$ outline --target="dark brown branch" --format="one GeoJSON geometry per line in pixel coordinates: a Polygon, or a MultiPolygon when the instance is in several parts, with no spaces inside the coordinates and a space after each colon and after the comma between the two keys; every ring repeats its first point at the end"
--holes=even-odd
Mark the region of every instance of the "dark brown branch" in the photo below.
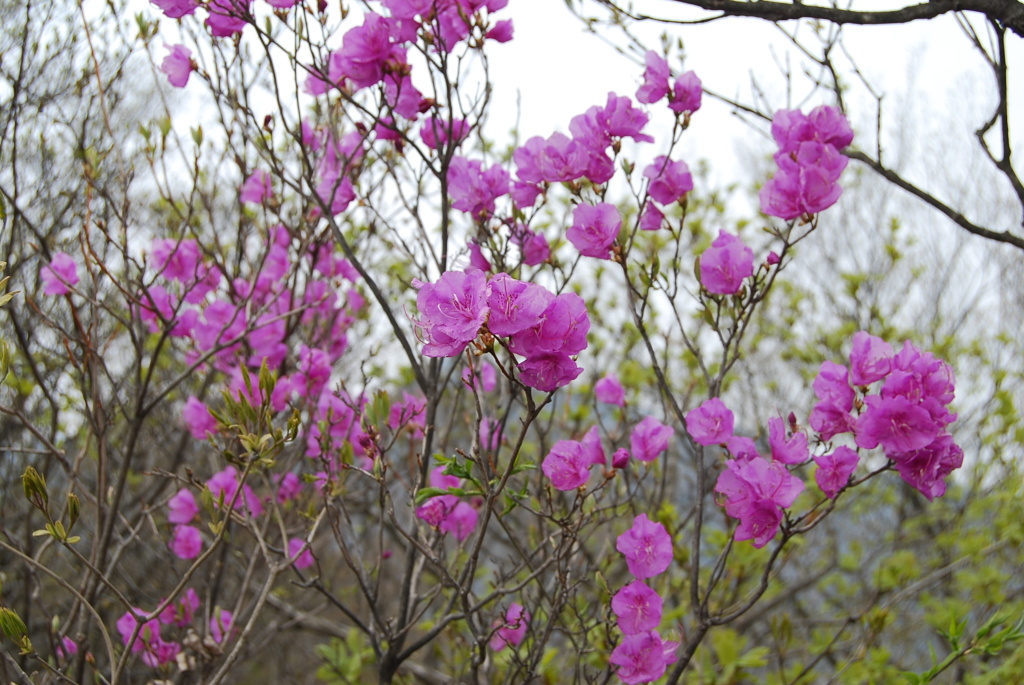
{"type": "Polygon", "coordinates": [[[984,228],[973,223],[962,214],[927,192],[911,183],[895,172],[862,152],[855,150],[847,150],[843,153],[850,158],[863,163],[887,180],[918,198],[939,211],[950,219],[956,224],[970,233],[994,241],[1008,244],[1020,249],[1024,249],[1024,237],[1018,236],[1008,232],[999,232],[984,228]]]}
{"type": "Polygon", "coordinates": [[[1015,0],[936,0],[889,11],[858,11],[789,2],[729,0],[671,0],[677,3],[689,5],[710,11],[720,12],[725,16],[739,16],[759,18],[770,21],[781,21],[803,19],[818,19],[836,24],[875,25],[897,24],[926,19],[931,19],[947,13],[965,11],[978,12],[999,23],[1019,36],[1024,37],[1024,4],[1015,0]]]}

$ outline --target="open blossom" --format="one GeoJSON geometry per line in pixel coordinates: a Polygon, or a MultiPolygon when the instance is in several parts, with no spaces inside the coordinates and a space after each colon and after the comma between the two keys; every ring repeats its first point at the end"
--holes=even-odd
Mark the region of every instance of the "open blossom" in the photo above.
{"type": "Polygon", "coordinates": [[[730,295],[738,293],[745,279],[751,277],[754,272],[754,260],[753,251],[736,236],[720,230],[719,235],[700,257],[700,274],[701,284],[709,293],[730,295]]]}
{"type": "Polygon", "coordinates": [[[246,25],[245,15],[251,15],[251,0],[210,0],[207,7],[209,14],[206,23],[214,37],[228,37],[242,32],[246,25]]]}
{"type": "Polygon", "coordinates": [[[202,549],[202,540],[200,531],[195,527],[188,525],[176,525],[173,536],[169,545],[173,553],[180,558],[185,559],[193,559],[198,556],[202,549]]]}
{"type": "Polygon", "coordinates": [[[208,433],[217,433],[217,420],[210,414],[206,405],[194,396],[190,396],[186,401],[182,411],[182,417],[185,424],[192,436],[197,439],[205,439],[208,433]]]}
{"type": "Polygon", "coordinates": [[[791,506],[804,487],[803,482],[788,472],[782,464],[757,457],[748,461],[728,460],[725,469],[720,475],[714,490],[725,497],[724,505],[727,515],[740,521],[734,536],[737,541],[752,539],[755,547],[761,548],[774,538],[782,519],[782,510],[791,506]]]}
{"type": "Polygon", "coordinates": [[[589,148],[596,153],[603,153],[615,140],[628,137],[638,142],[653,142],[654,138],[641,132],[649,120],[648,114],[642,110],[633,106],[632,101],[627,97],[609,93],[605,107],[595,106],[588,109],[584,114],[578,115],[571,120],[569,127],[575,141],[589,148]]]}
{"type": "Polygon", "coordinates": [[[180,627],[187,627],[192,621],[193,616],[200,605],[200,600],[196,591],[192,588],[187,588],[178,599],[173,603],[168,605],[160,614],[158,618],[161,623],[165,625],[174,625],[180,627]]]}
{"type": "MultiPolygon", "coordinates": [[[[568,182],[587,175],[591,162],[591,154],[585,145],[561,133],[555,133],[547,139],[538,136],[532,137],[513,152],[513,159],[517,167],[518,177],[523,181],[531,183],[552,182],[568,182]]],[[[595,182],[603,182],[608,180],[614,172],[613,167],[603,181],[591,178],[595,182]]]]}
{"type": "Polygon", "coordinates": [[[643,75],[644,82],[635,95],[638,101],[645,104],[652,104],[657,102],[668,94],[669,90],[670,69],[667,61],[655,51],[649,50],[645,56],[645,71],[643,75]]]}
{"type": "Polygon", "coordinates": [[[634,520],[633,526],[617,538],[616,549],[625,556],[630,573],[639,579],[649,578],[661,573],[669,567],[673,558],[673,550],[671,538],[663,525],[659,522],[651,522],[645,514],[640,514],[634,520]]]}
{"type": "Polygon", "coordinates": [[[199,512],[199,508],[197,504],[194,496],[190,490],[182,487],[168,502],[168,521],[177,524],[187,524],[191,522],[199,512]]]}
{"type": "Polygon", "coordinates": [[[417,324],[424,336],[423,354],[432,357],[454,357],[461,353],[467,344],[474,339],[487,318],[489,310],[487,303],[489,291],[486,275],[477,269],[469,272],[444,272],[436,283],[423,284],[418,293],[417,306],[420,316],[417,324]]]}
{"type": "Polygon", "coordinates": [[[464,120],[455,118],[450,121],[438,119],[433,117],[427,117],[419,129],[420,137],[426,146],[432,149],[446,148],[452,142],[457,145],[469,135],[470,127],[464,120]]]}
{"type": "Polygon", "coordinates": [[[542,313],[539,322],[531,327],[514,334],[510,337],[510,348],[513,353],[527,357],[538,357],[545,354],[570,355],[578,354],[587,347],[587,333],[591,327],[585,301],[576,293],[566,292],[554,297],[542,313]]]}
{"type": "Polygon", "coordinates": [[[296,569],[302,569],[307,568],[315,564],[315,560],[310,549],[306,544],[306,541],[300,538],[291,538],[288,542],[287,554],[289,558],[294,558],[295,560],[293,564],[296,569]]]}
{"type": "Polygon", "coordinates": [[[612,609],[618,620],[618,625],[623,634],[630,635],[648,631],[657,628],[661,621],[663,609],[663,600],[655,591],[641,581],[635,580],[622,588],[614,595],[611,601],[612,609]]]}
{"type": "Polygon", "coordinates": [[[72,257],[66,253],[60,252],[54,254],[50,264],[41,269],[40,274],[43,285],[43,295],[63,295],[70,293],[70,288],[80,283],[77,271],[77,265],[72,257]]]}
{"type": "Polygon", "coordinates": [[[529,357],[516,366],[520,372],[520,381],[528,386],[544,392],[552,392],[558,388],[566,386],[574,380],[583,372],[583,368],[577,365],[568,354],[556,353],[541,353],[529,357]]]}
{"type": "Polygon", "coordinates": [[[807,437],[803,432],[797,431],[787,438],[786,434],[785,421],[780,417],[773,417],[769,422],[769,442],[773,460],[786,464],[799,464],[805,462],[809,456],[809,451],[807,437]]]}
{"type": "Polygon", "coordinates": [[[177,19],[189,15],[193,14],[198,6],[197,0],[150,0],[153,4],[160,8],[163,13],[169,18],[177,19]]]}
{"type": "Polygon", "coordinates": [[[244,203],[255,204],[261,204],[272,195],[271,179],[269,173],[263,170],[258,169],[253,172],[245,181],[241,187],[239,197],[240,201],[244,203]]]}
{"type": "Polygon", "coordinates": [[[191,51],[183,45],[177,44],[168,47],[169,52],[164,58],[159,69],[167,75],[169,83],[175,87],[182,88],[186,86],[190,75],[194,68],[191,59],[191,51]]]}
{"type": "Polygon", "coordinates": [[[616,674],[626,685],[635,685],[654,681],[662,677],[668,665],[674,663],[677,658],[675,651],[679,647],[679,642],[664,641],[656,630],[629,635],[625,635],[609,657],[609,662],[618,667],[616,674]]]}
{"type": "Polygon", "coordinates": [[[854,136],[852,129],[842,112],[836,107],[824,105],[816,108],[806,115],[797,110],[779,110],[774,114],[772,124],[772,132],[781,152],[790,152],[797,149],[804,142],[816,142],[828,145],[840,150],[851,144],[854,136]]]}
{"type": "Polygon", "coordinates": [[[734,415],[718,397],[708,399],[698,407],[688,412],[685,418],[687,430],[691,437],[699,444],[707,446],[718,444],[726,444],[733,435],[734,425],[734,415]]]}
{"type": "Polygon", "coordinates": [[[613,374],[609,373],[595,383],[594,390],[596,399],[600,402],[616,405],[622,407],[625,405],[625,392],[623,386],[613,374]]]}
{"type": "Polygon", "coordinates": [[[859,331],[853,335],[850,357],[850,384],[857,386],[866,386],[884,378],[891,372],[894,353],[892,346],[883,340],[864,331],[859,331]]]}
{"type": "Polygon", "coordinates": [[[614,205],[602,202],[596,205],[580,204],[575,207],[573,213],[573,223],[565,234],[567,238],[579,251],[581,255],[605,259],[609,259],[621,227],[621,217],[614,205]]]}
{"type": "Polygon", "coordinates": [[[466,501],[458,501],[447,516],[442,521],[438,527],[443,532],[452,534],[458,542],[464,541],[474,530],[478,522],[478,510],[466,501]]]}
{"type": "MultiPolygon", "coordinates": [[[[126,647],[134,654],[140,654],[143,661],[147,666],[156,667],[174,660],[181,649],[179,644],[175,642],[164,642],[160,634],[161,623],[155,618],[146,622],[136,631],[138,621],[129,610],[116,622],[116,626],[126,647]],[[133,641],[132,633],[136,633],[133,641]]],[[[140,615],[146,615],[145,611],[135,607],[134,612],[140,615]]]]}
{"type": "Polygon", "coordinates": [[[632,431],[630,439],[632,456],[644,462],[651,462],[668,449],[669,442],[674,433],[672,427],[663,424],[653,417],[649,416],[638,423],[632,431]]]}
{"type": "Polygon", "coordinates": [[[542,286],[517,280],[504,273],[499,273],[490,279],[487,305],[489,309],[488,328],[494,335],[505,337],[514,335],[539,324],[544,313],[556,297],[542,286]]]}
{"type": "Polygon", "coordinates": [[[337,53],[338,64],[341,75],[350,80],[357,89],[368,87],[383,81],[386,69],[396,64],[405,64],[406,58],[404,49],[392,43],[389,23],[384,17],[372,12],[367,12],[363,25],[350,29],[343,38],[342,46],[337,53]]]}
{"type": "Polygon", "coordinates": [[[555,443],[542,463],[542,471],[549,478],[556,489],[563,491],[573,490],[585,484],[589,477],[589,469],[592,464],[584,453],[583,447],[580,442],[569,440],[562,440],[555,443]]]}
{"type": "Polygon", "coordinates": [[[700,110],[702,99],[702,82],[693,71],[687,71],[675,81],[669,103],[669,108],[676,113],[692,113],[700,110]]]}
{"type": "Polygon", "coordinates": [[[815,480],[819,487],[829,499],[834,499],[840,490],[847,485],[850,477],[854,472],[859,462],[859,457],[855,451],[845,446],[839,446],[830,454],[814,457],[814,461],[818,468],[815,473],[815,480]]]}
{"type": "Polygon", "coordinates": [[[693,181],[687,165],[683,160],[673,161],[665,156],[659,156],[644,170],[644,176],[651,180],[647,191],[653,200],[664,205],[682,200],[689,191],[693,189],[693,181]]]}
{"type": "Polygon", "coordinates": [[[529,625],[530,615],[522,605],[512,601],[507,609],[503,620],[499,625],[489,643],[490,648],[499,652],[507,646],[516,647],[524,640],[529,625]]]}
{"type": "Polygon", "coordinates": [[[486,218],[495,211],[495,200],[509,192],[510,179],[508,173],[499,165],[493,165],[485,171],[481,162],[457,156],[452,159],[448,172],[448,190],[453,200],[452,207],[461,211],[470,212],[474,218],[486,218]]]}

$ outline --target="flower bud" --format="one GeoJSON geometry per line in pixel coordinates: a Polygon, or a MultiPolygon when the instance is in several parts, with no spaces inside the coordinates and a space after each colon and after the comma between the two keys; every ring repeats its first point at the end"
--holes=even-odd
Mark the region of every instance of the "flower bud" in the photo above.
{"type": "Polygon", "coordinates": [[[45,480],[41,474],[33,467],[29,466],[22,475],[23,486],[26,499],[35,506],[40,509],[44,509],[48,501],[48,495],[45,480]]]}

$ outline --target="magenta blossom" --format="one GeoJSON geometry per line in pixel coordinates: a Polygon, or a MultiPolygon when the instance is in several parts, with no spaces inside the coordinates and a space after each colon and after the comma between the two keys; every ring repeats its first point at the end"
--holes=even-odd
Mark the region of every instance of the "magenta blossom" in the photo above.
{"type": "Polygon", "coordinates": [[[530,613],[520,604],[512,602],[506,611],[503,620],[500,624],[496,624],[497,628],[490,640],[489,645],[492,650],[500,651],[507,646],[516,647],[524,640],[530,620],[530,613]]]}
{"type": "Polygon", "coordinates": [[[245,17],[250,14],[251,0],[210,0],[207,7],[209,13],[206,23],[214,37],[228,37],[242,32],[247,24],[245,17]]]}
{"type": "Polygon", "coordinates": [[[541,317],[556,297],[542,286],[517,280],[504,273],[499,273],[490,279],[487,305],[490,311],[487,328],[495,335],[503,337],[515,335],[541,323],[541,317]]]}
{"type": "Polygon", "coordinates": [[[809,454],[807,436],[803,432],[797,431],[787,438],[785,422],[781,417],[774,417],[769,420],[769,442],[773,460],[786,464],[799,464],[807,461],[809,454]]]}
{"type": "Polygon", "coordinates": [[[612,597],[611,606],[618,620],[618,626],[625,635],[631,635],[656,629],[661,621],[663,608],[663,600],[655,591],[641,581],[636,580],[622,588],[612,597]]]}
{"type": "Polygon", "coordinates": [[[866,386],[886,377],[892,369],[892,361],[894,354],[893,347],[880,338],[871,335],[864,331],[858,331],[853,337],[850,358],[850,384],[857,386],[866,386]]]}
{"type": "Polygon", "coordinates": [[[178,524],[187,524],[191,522],[199,512],[199,508],[197,504],[194,496],[190,490],[182,487],[168,502],[168,522],[178,524]]]}
{"type": "Polygon", "coordinates": [[[643,462],[651,462],[668,449],[669,442],[674,433],[672,428],[663,424],[653,417],[649,416],[638,423],[633,429],[630,439],[632,455],[643,462]]]}
{"type": "Polygon", "coordinates": [[[176,19],[185,16],[193,14],[198,6],[197,0],[151,0],[151,2],[159,8],[169,18],[176,19]]]}
{"type": "Polygon", "coordinates": [[[542,463],[542,471],[549,478],[556,489],[563,491],[573,490],[582,486],[588,481],[591,463],[584,453],[583,447],[580,442],[569,440],[562,440],[555,443],[542,463]]]}
{"type": "Polygon", "coordinates": [[[177,525],[174,530],[174,534],[169,546],[174,554],[182,559],[193,559],[199,555],[202,549],[202,540],[200,531],[195,527],[188,525],[177,525]]]}
{"type": "Polygon", "coordinates": [[[193,588],[187,588],[178,599],[178,600],[168,605],[160,614],[158,618],[161,623],[165,625],[174,625],[178,627],[187,627],[192,621],[194,614],[200,605],[200,600],[197,593],[193,588]]]}
{"type": "Polygon", "coordinates": [[[815,473],[815,481],[824,494],[831,499],[835,499],[839,491],[847,485],[859,462],[859,456],[855,451],[845,446],[839,446],[830,454],[814,457],[814,461],[818,468],[815,473]]]}
{"type": "Polygon", "coordinates": [[[659,156],[644,170],[644,176],[650,180],[648,191],[651,198],[662,205],[666,205],[683,200],[688,192],[693,189],[693,181],[687,165],[684,161],[671,161],[667,156],[659,156]]]}
{"type": "Polygon", "coordinates": [[[310,549],[306,544],[306,541],[300,538],[291,538],[288,542],[287,554],[289,558],[294,559],[293,566],[297,569],[302,569],[307,568],[315,564],[315,560],[310,549]]]}
{"type": "Polygon", "coordinates": [[[172,46],[166,46],[169,52],[162,61],[160,69],[167,75],[169,83],[175,87],[182,88],[186,86],[190,75],[194,68],[191,58],[191,51],[183,45],[176,44],[172,46]]]}
{"type": "Polygon", "coordinates": [[[646,69],[643,76],[644,82],[635,95],[638,101],[645,104],[652,104],[657,102],[668,94],[669,90],[670,69],[667,61],[653,50],[649,50],[645,56],[646,69]]]}
{"type": "Polygon", "coordinates": [[[595,383],[594,390],[595,396],[598,401],[603,403],[615,405],[621,407],[625,406],[625,391],[619,380],[610,372],[595,383]]]}
{"type": "Polygon", "coordinates": [[[693,113],[700,109],[702,101],[702,83],[693,71],[687,71],[675,81],[668,108],[677,113],[693,113]]]}
{"type": "Polygon", "coordinates": [[[239,199],[242,203],[257,204],[261,204],[272,195],[271,179],[270,174],[263,170],[255,170],[245,181],[240,189],[239,199]]]}
{"type": "Polygon", "coordinates": [[[680,646],[678,642],[664,641],[656,630],[629,635],[625,635],[609,657],[609,662],[618,667],[616,674],[626,685],[634,685],[655,681],[663,676],[667,666],[676,661],[675,650],[680,646]]]}
{"type": "Polygon", "coordinates": [[[422,284],[416,302],[421,318],[416,322],[423,334],[425,342],[422,353],[431,357],[454,357],[461,353],[467,344],[474,339],[487,318],[489,310],[487,303],[489,289],[485,274],[477,269],[469,272],[444,272],[436,283],[422,284]]]}
{"type": "Polygon", "coordinates": [[[478,522],[478,510],[466,501],[458,501],[438,527],[443,533],[451,533],[458,542],[463,542],[474,530],[478,522]]]}
{"type": "Polygon", "coordinates": [[[583,368],[578,366],[568,354],[556,353],[542,353],[530,356],[516,367],[520,370],[520,381],[528,386],[544,392],[551,392],[572,382],[583,372],[583,368]]]}
{"type": "Polygon", "coordinates": [[[573,213],[573,223],[565,234],[567,238],[579,251],[581,255],[605,259],[609,259],[621,227],[621,217],[618,211],[613,205],[603,202],[596,205],[580,204],[575,207],[573,213]]]}
{"type": "Polygon", "coordinates": [[[685,418],[687,430],[691,437],[699,444],[707,446],[718,444],[726,444],[733,434],[734,426],[734,415],[718,397],[708,399],[698,407],[688,412],[685,418]]]}
{"type": "Polygon", "coordinates": [[[79,277],[77,271],[77,265],[71,256],[62,252],[54,253],[51,263],[41,269],[40,274],[43,285],[43,295],[64,295],[70,293],[70,289],[79,283],[79,277]]]}
{"type": "Polygon", "coordinates": [[[673,550],[671,538],[663,525],[659,522],[651,522],[645,514],[641,514],[634,518],[633,526],[617,538],[616,549],[625,556],[629,570],[636,578],[641,579],[652,577],[661,573],[667,569],[673,560],[673,550]]]}
{"type": "Polygon", "coordinates": [[[471,128],[463,119],[440,120],[433,117],[427,117],[420,129],[420,136],[426,146],[432,149],[446,148],[451,142],[458,146],[468,135],[471,128]]]}
{"type": "Polygon", "coordinates": [[[739,292],[745,279],[751,277],[754,272],[754,258],[752,250],[737,237],[721,230],[719,235],[708,249],[704,251],[700,257],[700,276],[702,285],[709,293],[716,294],[732,295],[739,292]]]}
{"type": "Polygon", "coordinates": [[[349,30],[343,38],[341,49],[336,53],[340,74],[350,80],[357,90],[380,83],[384,79],[385,71],[392,69],[394,65],[405,65],[405,50],[392,43],[388,20],[372,12],[367,12],[363,25],[349,30]]]}
{"type": "Polygon", "coordinates": [[[855,432],[857,445],[862,448],[871,449],[881,445],[886,454],[891,458],[902,453],[921,449],[929,445],[939,434],[941,427],[935,423],[927,410],[919,405],[915,405],[904,397],[895,397],[887,398],[870,395],[865,398],[866,409],[857,420],[855,432]]]}
{"type": "Polygon", "coordinates": [[[182,411],[182,418],[187,428],[194,438],[199,439],[205,439],[208,433],[217,433],[217,421],[210,413],[206,405],[194,396],[190,396],[186,401],[182,411]]]}
{"type": "Polygon", "coordinates": [[[725,496],[725,509],[728,516],[741,520],[734,536],[737,541],[752,539],[755,547],[761,548],[774,538],[782,519],[782,510],[791,506],[804,487],[803,481],[789,473],[782,464],[758,457],[747,461],[727,460],[725,469],[720,475],[714,491],[725,496]]]}

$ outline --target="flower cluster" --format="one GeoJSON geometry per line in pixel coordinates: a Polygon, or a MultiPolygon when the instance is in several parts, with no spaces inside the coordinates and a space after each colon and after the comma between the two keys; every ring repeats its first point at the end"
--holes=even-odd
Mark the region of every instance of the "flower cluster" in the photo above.
{"type": "Polygon", "coordinates": [[[772,133],[780,148],[774,157],[779,168],[773,178],[767,182],[760,192],[761,209],[764,213],[787,220],[815,214],[833,205],[843,192],[837,182],[848,161],[840,151],[852,142],[853,132],[843,114],[836,107],[820,106],[807,115],[795,110],[781,110],[776,112],[772,125],[772,133]]]}
{"type": "Polygon", "coordinates": [[[653,104],[659,101],[667,95],[669,96],[669,108],[675,113],[688,115],[700,109],[702,96],[701,80],[692,71],[688,71],[674,81],[674,85],[670,88],[671,73],[667,61],[653,50],[646,52],[645,63],[644,82],[635,94],[640,103],[653,104]]]}
{"type": "Polygon", "coordinates": [[[782,521],[783,510],[791,506],[804,487],[803,482],[788,471],[785,464],[800,464],[809,458],[806,436],[796,432],[787,438],[781,419],[769,421],[770,444],[772,453],[770,461],[761,456],[752,440],[734,434],[734,415],[719,398],[711,398],[686,415],[687,430],[696,443],[707,446],[724,445],[734,458],[727,460],[716,484],[715,492],[723,496],[726,514],[741,521],[734,534],[736,540],[752,540],[755,547],[761,548],[774,538],[782,521]]]}
{"type": "Polygon", "coordinates": [[[826,441],[839,434],[852,432],[857,446],[864,449],[881,448],[905,481],[930,499],[943,495],[946,489],[944,478],[962,465],[963,453],[946,429],[957,417],[948,408],[955,395],[953,372],[947,364],[930,353],[921,351],[908,340],[898,353],[885,341],[862,331],[854,335],[849,368],[832,362],[824,362],[813,386],[818,400],[808,422],[826,441]],[[876,393],[870,393],[869,386],[881,381],[882,385],[876,393]]]}
{"type": "MultiPolygon", "coordinates": [[[[138,654],[147,666],[157,667],[174,661],[183,650],[179,642],[165,639],[162,635],[162,629],[166,627],[191,630],[191,625],[200,605],[200,599],[194,589],[188,587],[175,602],[171,603],[155,617],[140,624],[136,616],[147,616],[146,612],[138,608],[125,612],[115,624],[125,646],[133,654],[138,654]]],[[[233,613],[215,606],[209,624],[209,634],[215,645],[223,646],[232,633],[233,613]]]]}
{"type": "Polygon", "coordinates": [[[416,323],[424,338],[423,354],[432,357],[455,357],[478,335],[485,323],[491,335],[508,338],[509,351],[525,358],[518,366],[522,383],[547,393],[568,384],[583,371],[571,358],[587,347],[586,337],[590,324],[583,298],[573,293],[553,294],[542,286],[517,280],[502,272],[488,280],[483,271],[472,269],[463,272],[447,271],[434,283],[420,284],[417,302],[419,317],[416,323]]]}
{"type": "Polygon", "coordinates": [[[663,640],[657,630],[662,618],[663,600],[655,591],[642,581],[664,572],[673,560],[672,540],[661,523],[650,521],[644,513],[634,519],[633,526],[617,538],[616,549],[625,556],[629,570],[637,579],[621,588],[612,599],[611,605],[623,637],[610,656],[609,662],[618,667],[617,676],[629,685],[654,681],[662,676],[667,666],[676,660],[675,650],[680,643],[663,640]]]}

